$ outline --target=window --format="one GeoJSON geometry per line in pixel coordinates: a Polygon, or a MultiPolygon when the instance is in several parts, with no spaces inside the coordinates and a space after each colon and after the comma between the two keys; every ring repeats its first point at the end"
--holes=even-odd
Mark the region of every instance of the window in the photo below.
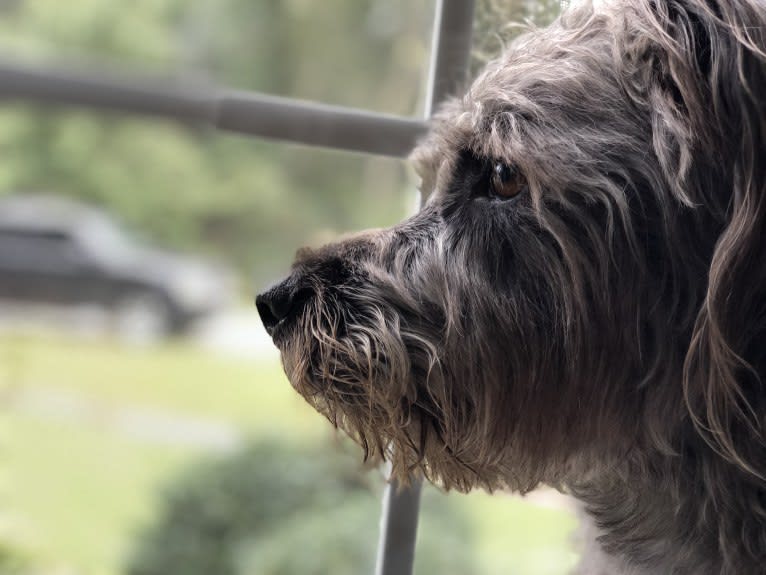
{"type": "Polygon", "coordinates": [[[37,231],[5,230],[0,230],[0,264],[5,268],[14,268],[37,272],[41,274],[46,273],[71,270],[72,264],[79,261],[78,249],[71,236],[63,232],[41,230],[37,231]]]}
{"type": "MultiPolygon", "coordinates": [[[[24,324],[0,332],[0,357],[10,357],[0,383],[11,390],[5,413],[9,428],[10,517],[14,548],[36,568],[59,567],[77,572],[148,573],[168,558],[160,552],[205,533],[228,533],[226,565],[290,565],[303,574],[300,556],[338,548],[347,553],[327,573],[362,564],[371,573],[377,510],[352,489],[359,480],[341,476],[340,500],[359,498],[359,506],[312,507],[321,497],[308,494],[302,507],[316,509],[310,516],[278,511],[286,518],[255,538],[239,537],[236,510],[265,499],[242,486],[264,466],[276,471],[256,485],[262,491],[282,477],[293,492],[267,491],[275,502],[302,497],[311,490],[286,479],[318,473],[317,460],[295,446],[329,444],[326,427],[289,388],[251,307],[252,286],[279,277],[298,246],[321,243],[343,232],[393,224],[414,209],[417,201],[410,173],[402,160],[420,134],[432,106],[464,80],[471,28],[477,26],[479,38],[493,38],[498,23],[527,14],[547,19],[559,3],[550,1],[508,1],[508,11],[489,17],[487,8],[500,9],[494,0],[478,1],[475,22],[472,1],[311,0],[143,0],[127,5],[113,0],[8,0],[0,3],[0,96],[10,101],[0,112],[0,193],[44,192],[66,196],[110,212],[141,232],[148,247],[196,260],[240,280],[232,290],[233,304],[150,346],[124,345],[109,327],[116,321],[67,320],[54,331],[24,324]],[[283,459],[274,454],[274,436],[287,440],[283,459]],[[286,140],[289,144],[247,139],[226,132],[286,140]],[[196,516],[205,521],[196,532],[183,529],[196,516]],[[328,521],[332,521],[333,541],[324,539],[328,521]],[[102,112],[129,111],[136,117],[102,112]]],[[[563,573],[574,557],[565,543],[574,521],[566,510],[543,508],[556,498],[545,494],[542,511],[512,498],[446,497],[428,491],[417,558],[424,572],[486,572],[563,573]]],[[[494,53],[498,45],[476,42],[477,54],[494,53]]],[[[319,484],[330,501],[338,485],[319,484]]],[[[412,491],[391,504],[412,505],[412,491]]]]}

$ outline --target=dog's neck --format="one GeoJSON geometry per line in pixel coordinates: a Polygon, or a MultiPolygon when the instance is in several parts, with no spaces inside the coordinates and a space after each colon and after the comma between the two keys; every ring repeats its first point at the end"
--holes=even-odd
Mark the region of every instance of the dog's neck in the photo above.
{"type": "Polygon", "coordinates": [[[581,502],[585,518],[585,535],[597,544],[587,544],[579,573],[590,575],[602,575],[587,570],[587,565],[613,565],[609,575],[653,575],[684,574],[707,575],[756,573],[763,558],[753,557],[754,543],[766,537],[766,522],[758,516],[758,505],[763,506],[766,494],[731,466],[708,467],[706,457],[700,457],[692,450],[683,455],[646,458],[626,458],[583,480],[569,482],[567,489],[581,502]],[[728,508],[725,513],[719,508],[721,504],[714,490],[722,481],[726,482],[726,491],[740,493],[738,500],[726,503],[727,507],[738,506],[737,510],[728,508]],[[731,556],[722,558],[720,548],[723,540],[731,556]]]}

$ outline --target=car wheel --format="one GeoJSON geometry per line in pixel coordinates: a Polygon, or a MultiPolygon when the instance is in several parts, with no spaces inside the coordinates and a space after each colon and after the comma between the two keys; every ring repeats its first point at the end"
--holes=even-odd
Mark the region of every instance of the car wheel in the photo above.
{"type": "Polygon", "coordinates": [[[155,343],[168,335],[171,330],[171,322],[170,311],[167,305],[160,296],[149,293],[127,295],[120,299],[115,308],[115,331],[121,341],[136,345],[147,345],[155,343]]]}

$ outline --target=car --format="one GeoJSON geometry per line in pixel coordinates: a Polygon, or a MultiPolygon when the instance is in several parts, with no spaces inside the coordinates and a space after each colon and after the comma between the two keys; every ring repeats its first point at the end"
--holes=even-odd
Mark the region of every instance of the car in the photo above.
{"type": "Polygon", "coordinates": [[[19,194],[0,198],[0,299],[18,303],[75,306],[95,305],[108,311],[117,333],[125,338],[146,340],[185,331],[197,320],[219,309],[227,303],[232,293],[232,276],[224,268],[197,258],[146,246],[132,237],[114,219],[98,208],[63,197],[40,194],[19,194]]]}

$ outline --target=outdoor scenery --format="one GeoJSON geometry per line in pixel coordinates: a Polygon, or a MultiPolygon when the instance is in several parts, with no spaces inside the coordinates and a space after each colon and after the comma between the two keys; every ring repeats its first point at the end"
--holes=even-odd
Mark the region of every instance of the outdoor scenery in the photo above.
{"type": "MultiPolygon", "coordinates": [[[[383,472],[362,467],[360,450],[339,436],[291,390],[253,304],[254,293],[283,275],[297,247],[320,244],[349,231],[394,224],[417,208],[417,182],[403,161],[261,141],[156,119],[6,102],[0,104],[0,575],[353,575],[373,572],[383,472]]],[[[0,0],[0,62],[148,74],[410,116],[423,115],[435,0],[0,0]]],[[[561,575],[575,563],[573,511],[560,495],[545,490],[523,499],[507,494],[446,494],[430,486],[425,491],[418,539],[416,573],[450,575],[561,575]]],[[[528,18],[541,25],[555,17],[560,1],[480,0],[476,6],[474,71],[514,33],[505,24],[528,18]]]]}

